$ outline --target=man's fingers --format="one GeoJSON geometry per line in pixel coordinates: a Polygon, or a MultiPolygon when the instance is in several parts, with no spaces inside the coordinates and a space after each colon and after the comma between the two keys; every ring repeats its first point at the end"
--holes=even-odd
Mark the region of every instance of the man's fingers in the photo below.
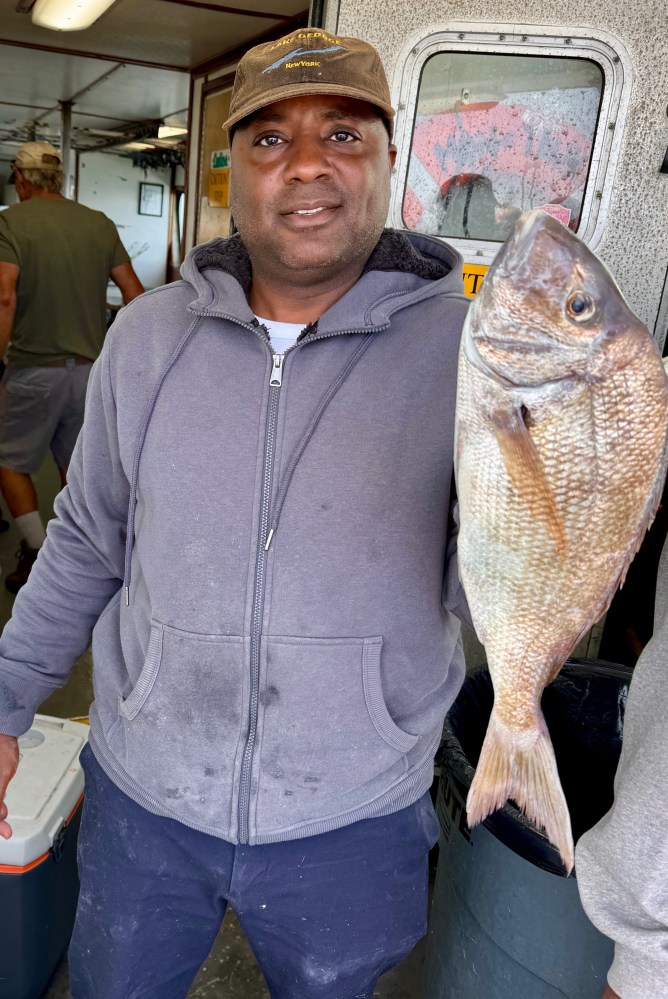
{"type": "Polygon", "coordinates": [[[9,839],[12,835],[11,825],[6,821],[8,814],[7,806],[4,800],[8,786],[17,770],[19,759],[18,740],[14,737],[1,734],[0,739],[0,838],[9,839]]]}

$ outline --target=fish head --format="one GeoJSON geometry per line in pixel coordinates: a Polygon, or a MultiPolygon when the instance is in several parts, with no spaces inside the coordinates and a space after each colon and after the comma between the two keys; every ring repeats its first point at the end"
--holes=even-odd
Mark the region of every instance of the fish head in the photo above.
{"type": "Polygon", "coordinates": [[[624,363],[625,343],[632,339],[648,340],[647,330],[627,305],[612,275],[582,240],[560,222],[538,208],[523,214],[495,259],[470,310],[468,335],[482,366],[499,379],[512,385],[533,385],[575,376],[589,376],[602,349],[616,363],[624,363]]]}

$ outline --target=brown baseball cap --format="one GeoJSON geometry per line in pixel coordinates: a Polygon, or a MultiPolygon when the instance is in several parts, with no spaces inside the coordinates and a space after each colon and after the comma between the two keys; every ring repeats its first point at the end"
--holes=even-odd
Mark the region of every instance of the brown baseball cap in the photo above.
{"type": "Polygon", "coordinates": [[[256,46],[245,53],[238,65],[232,93],[229,116],[222,127],[228,129],[258,110],[278,101],[298,96],[327,94],[344,96],[365,101],[377,107],[390,122],[394,116],[387,79],[378,53],[371,45],[359,39],[332,35],[321,29],[304,28],[292,32],[283,38],[256,46]]]}

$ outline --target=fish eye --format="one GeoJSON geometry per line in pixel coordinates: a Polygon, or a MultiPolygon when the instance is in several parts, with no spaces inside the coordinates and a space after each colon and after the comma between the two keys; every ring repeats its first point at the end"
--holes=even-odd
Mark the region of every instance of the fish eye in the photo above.
{"type": "Polygon", "coordinates": [[[594,315],[595,309],[595,305],[593,299],[586,293],[582,291],[576,291],[569,296],[566,302],[566,311],[570,318],[577,322],[583,322],[588,320],[594,315]]]}

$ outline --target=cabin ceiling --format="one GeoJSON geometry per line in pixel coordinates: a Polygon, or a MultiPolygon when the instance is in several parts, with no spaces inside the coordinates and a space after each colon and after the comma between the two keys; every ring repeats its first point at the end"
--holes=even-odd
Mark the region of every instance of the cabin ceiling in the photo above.
{"type": "Polygon", "coordinates": [[[157,135],[158,124],[187,129],[190,74],[213,61],[244,49],[268,31],[289,31],[301,16],[306,24],[306,0],[232,0],[227,5],[211,0],[119,0],[87,30],[61,33],[33,25],[30,15],[31,0],[6,0],[0,7],[0,161],[10,161],[21,143],[38,138],[60,145],[62,122],[61,102],[72,102],[72,147],[79,150],[100,149],[121,152],[139,148],[172,149],[184,146],[187,133],[160,140],[157,135]]]}

